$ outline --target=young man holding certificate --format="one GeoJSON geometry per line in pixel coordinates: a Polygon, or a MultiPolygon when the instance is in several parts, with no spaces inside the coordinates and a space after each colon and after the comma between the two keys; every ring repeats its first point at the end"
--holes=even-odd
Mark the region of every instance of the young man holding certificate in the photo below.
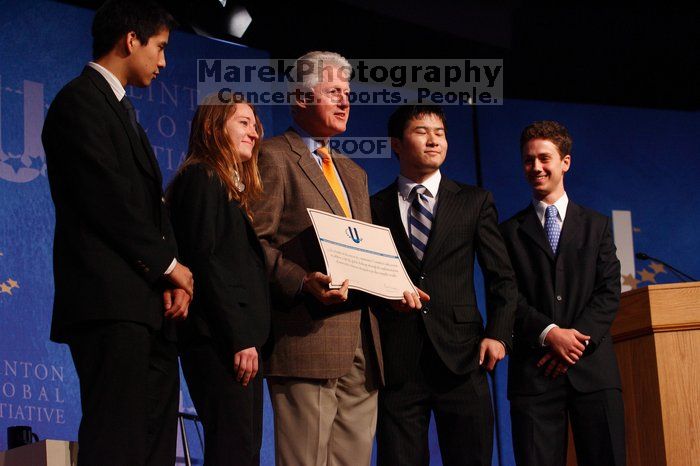
{"type": "Polygon", "coordinates": [[[439,106],[404,105],[395,111],[388,124],[393,149],[399,159],[400,173],[396,181],[372,197],[371,203],[374,223],[390,228],[402,260],[414,284],[432,298],[421,310],[402,312],[387,308],[380,316],[380,329],[384,360],[386,387],[379,392],[378,464],[385,466],[402,465],[425,465],[429,464],[428,429],[431,413],[435,416],[443,463],[451,465],[491,465],[493,437],[493,418],[490,394],[486,375],[505,355],[510,346],[517,292],[515,280],[506,249],[498,229],[497,213],[491,194],[483,189],[459,183],[442,176],[440,168],[446,157],[447,147],[445,115],[439,106]],[[485,279],[488,307],[486,327],[476,305],[473,265],[477,256],[485,279]]]}

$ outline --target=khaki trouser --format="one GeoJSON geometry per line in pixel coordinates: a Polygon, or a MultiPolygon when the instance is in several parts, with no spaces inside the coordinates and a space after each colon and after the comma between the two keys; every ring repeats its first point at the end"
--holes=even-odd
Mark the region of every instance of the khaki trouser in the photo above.
{"type": "Polygon", "coordinates": [[[322,380],[275,377],[267,378],[274,414],[276,466],[370,466],[372,447],[376,429],[378,392],[373,379],[373,371],[368,369],[362,344],[358,344],[350,372],[339,378],[322,380]]]}

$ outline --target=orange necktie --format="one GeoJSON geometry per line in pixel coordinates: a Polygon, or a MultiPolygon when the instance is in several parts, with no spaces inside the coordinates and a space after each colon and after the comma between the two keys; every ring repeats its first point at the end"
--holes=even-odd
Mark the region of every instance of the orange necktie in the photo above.
{"type": "Polygon", "coordinates": [[[334,169],[332,159],[329,151],[326,146],[321,146],[315,151],[322,157],[322,171],[344,212],[346,217],[351,218],[351,214],[350,209],[346,200],[339,180],[334,169]]]}

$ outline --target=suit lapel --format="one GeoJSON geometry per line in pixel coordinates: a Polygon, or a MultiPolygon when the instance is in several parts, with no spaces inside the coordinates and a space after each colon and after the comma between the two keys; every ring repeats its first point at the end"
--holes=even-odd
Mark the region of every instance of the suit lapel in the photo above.
{"type": "Polygon", "coordinates": [[[159,170],[156,170],[152,163],[141,139],[140,135],[136,134],[127,117],[126,111],[122,105],[117,99],[109,85],[102,75],[87,65],[83,72],[105,96],[108,103],[119,119],[129,140],[134,157],[144,172],[150,177],[157,181],[159,178],[159,170]]]}
{"type": "Polygon", "coordinates": [[[569,201],[566,211],[565,219],[563,223],[558,246],[558,256],[563,255],[568,249],[571,244],[575,244],[577,239],[581,233],[581,229],[582,221],[580,213],[580,208],[575,204],[569,201]]]}
{"type": "Polygon", "coordinates": [[[554,255],[541,223],[535,211],[534,207],[531,204],[525,211],[525,212],[520,225],[520,230],[524,232],[536,245],[540,247],[551,261],[554,261],[554,255]]]}
{"type": "Polygon", "coordinates": [[[443,243],[451,231],[453,221],[459,213],[459,202],[457,198],[459,187],[454,182],[443,176],[440,183],[439,190],[439,196],[437,204],[437,210],[435,213],[427,246],[423,260],[423,269],[427,268],[437,255],[443,243]]]}
{"type": "Polygon", "coordinates": [[[399,252],[403,257],[407,258],[415,270],[420,270],[421,266],[409,241],[401,216],[398,201],[398,185],[396,181],[377,196],[381,203],[379,208],[376,213],[381,216],[381,219],[377,219],[378,222],[389,227],[392,232],[399,252]]]}
{"type": "Polygon", "coordinates": [[[144,130],[139,123],[140,137],[141,141],[151,167],[153,175],[158,185],[162,187],[162,175],[155,155],[152,147],[144,130]]]}
{"type": "Polygon", "coordinates": [[[341,216],[345,216],[342,208],[318,164],[313,157],[299,135],[290,128],[284,135],[289,143],[291,148],[299,157],[299,166],[327,203],[333,214],[341,216]]]}

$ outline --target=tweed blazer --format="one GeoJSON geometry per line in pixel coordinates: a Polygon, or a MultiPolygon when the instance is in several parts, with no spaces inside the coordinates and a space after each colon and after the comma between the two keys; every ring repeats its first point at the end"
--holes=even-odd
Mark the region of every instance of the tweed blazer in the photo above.
{"type": "MultiPolygon", "coordinates": [[[[307,209],[311,208],[344,216],[341,206],[321,170],[301,138],[295,131],[289,129],[284,134],[264,140],[259,157],[259,168],[264,186],[264,196],[252,206],[254,227],[260,239],[266,258],[272,297],[272,348],[265,362],[266,375],[317,379],[338,378],[350,371],[360,336],[361,313],[369,299],[362,293],[351,291],[347,302],[339,305],[325,306],[301,292],[303,278],[310,271],[326,271],[321,253],[307,209]]],[[[332,157],[347,194],[353,218],[371,223],[371,215],[366,174],[363,169],[346,157],[334,151],[332,157]]],[[[371,338],[381,378],[382,365],[377,320],[372,311],[368,311],[371,338]]]]}

